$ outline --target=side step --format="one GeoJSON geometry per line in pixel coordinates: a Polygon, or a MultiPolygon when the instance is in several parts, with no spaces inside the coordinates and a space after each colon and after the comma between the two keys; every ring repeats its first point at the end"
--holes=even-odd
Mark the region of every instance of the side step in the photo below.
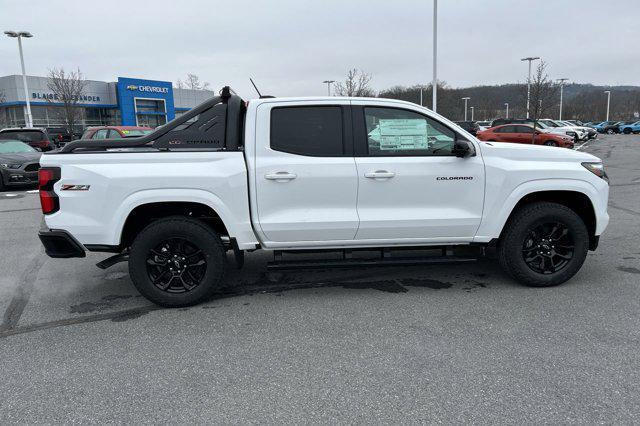
{"type": "Polygon", "coordinates": [[[274,260],[267,263],[267,270],[309,269],[320,268],[345,268],[369,266],[408,266],[428,264],[468,263],[475,262],[481,256],[462,256],[454,255],[452,247],[420,247],[416,248],[406,248],[394,249],[388,248],[374,249],[302,251],[274,251],[274,260]],[[291,259],[285,260],[283,254],[296,254],[320,253],[329,254],[341,254],[340,258],[317,259],[291,259]],[[407,251],[427,251],[441,250],[440,255],[418,256],[407,256],[407,251]],[[353,251],[374,252],[377,256],[353,257],[353,251]]]}

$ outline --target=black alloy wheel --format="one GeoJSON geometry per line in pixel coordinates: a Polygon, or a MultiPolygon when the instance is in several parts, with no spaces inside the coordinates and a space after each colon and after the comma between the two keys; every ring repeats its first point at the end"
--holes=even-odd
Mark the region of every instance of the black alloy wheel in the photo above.
{"type": "Polygon", "coordinates": [[[206,258],[202,250],[193,243],[183,238],[175,237],[163,241],[147,253],[147,272],[150,280],[158,289],[171,293],[182,293],[190,291],[201,284],[206,272],[207,266],[206,258]]]}
{"type": "Polygon", "coordinates": [[[558,272],[568,265],[573,256],[575,248],[575,243],[572,235],[568,227],[564,224],[559,222],[551,223],[546,222],[536,225],[528,230],[527,235],[523,243],[522,251],[522,255],[527,266],[535,272],[542,274],[552,274],[558,272]]]}

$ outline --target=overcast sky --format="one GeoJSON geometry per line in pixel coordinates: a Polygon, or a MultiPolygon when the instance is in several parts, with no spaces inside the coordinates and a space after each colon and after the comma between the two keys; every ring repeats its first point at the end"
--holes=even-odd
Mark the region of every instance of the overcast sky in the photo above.
{"type": "MultiPolygon", "coordinates": [[[[377,91],[397,84],[406,85],[429,82],[432,78],[432,0],[344,0],[198,1],[184,0],[124,1],[0,0],[0,30],[30,30],[35,37],[24,41],[27,74],[44,76],[51,67],[80,68],[87,79],[114,81],[120,76],[175,81],[190,72],[196,74],[216,88],[228,83],[243,96],[254,97],[248,78],[252,75],[263,92],[276,95],[321,95],[326,93],[325,79],[343,79],[347,69],[357,67],[373,75],[372,84],[377,91]]],[[[438,77],[454,87],[525,81],[527,64],[519,62],[523,56],[541,56],[548,64],[550,78],[566,77],[575,82],[640,85],[640,0],[439,0],[438,77]]],[[[20,72],[16,39],[1,37],[0,42],[0,76],[20,72]]]]}

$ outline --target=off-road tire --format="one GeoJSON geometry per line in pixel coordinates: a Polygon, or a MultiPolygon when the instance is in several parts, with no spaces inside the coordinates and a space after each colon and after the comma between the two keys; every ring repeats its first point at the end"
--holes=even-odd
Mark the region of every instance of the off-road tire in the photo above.
{"type": "Polygon", "coordinates": [[[521,207],[514,213],[505,226],[498,244],[498,259],[503,270],[510,276],[517,281],[528,286],[537,287],[547,287],[561,284],[573,277],[581,267],[586,257],[589,244],[589,239],[587,227],[580,217],[573,211],[567,207],[560,204],[549,202],[536,202],[521,207]],[[533,270],[525,261],[523,254],[523,247],[530,230],[538,224],[557,221],[568,228],[574,243],[573,256],[563,268],[554,273],[544,274],[533,270]]]}
{"type": "Polygon", "coordinates": [[[146,227],[138,234],[130,248],[129,265],[130,276],[137,290],[145,297],[156,304],[166,307],[177,307],[188,306],[200,303],[210,298],[223,284],[226,266],[226,259],[225,250],[219,235],[205,224],[198,220],[181,216],[172,216],[155,221],[146,227]],[[148,270],[148,257],[161,244],[165,241],[175,241],[182,240],[201,251],[200,258],[205,261],[205,270],[202,274],[202,278],[195,287],[182,293],[173,293],[159,288],[153,283],[151,275],[148,270]]]}

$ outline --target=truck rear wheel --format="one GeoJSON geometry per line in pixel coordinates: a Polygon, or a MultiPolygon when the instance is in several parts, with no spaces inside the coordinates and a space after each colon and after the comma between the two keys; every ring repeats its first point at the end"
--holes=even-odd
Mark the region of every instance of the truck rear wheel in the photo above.
{"type": "Polygon", "coordinates": [[[129,268],[131,279],[140,293],[152,302],[165,307],[177,307],[193,305],[206,300],[222,285],[226,266],[226,255],[221,239],[213,230],[198,220],[185,217],[176,216],[161,219],[150,224],[139,233],[131,246],[129,260],[129,268]]]}
{"type": "Polygon", "coordinates": [[[544,287],[562,284],[576,274],[586,258],[589,242],[588,231],[583,221],[574,211],[560,204],[548,202],[540,202],[527,205],[515,212],[505,227],[498,248],[498,255],[501,266],[514,279],[528,286],[544,287]]]}

